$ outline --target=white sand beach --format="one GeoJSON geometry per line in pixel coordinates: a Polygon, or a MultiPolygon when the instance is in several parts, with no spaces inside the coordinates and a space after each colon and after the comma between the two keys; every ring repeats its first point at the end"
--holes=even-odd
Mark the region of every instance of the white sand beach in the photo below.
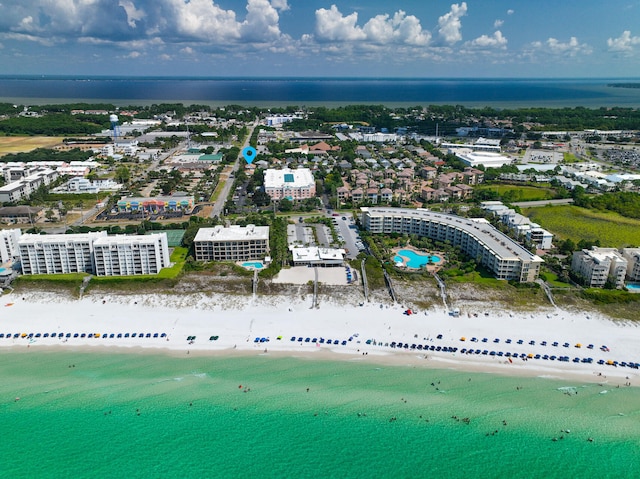
{"type": "Polygon", "coordinates": [[[80,300],[49,293],[28,293],[22,296],[5,295],[0,310],[0,347],[33,350],[44,348],[66,348],[162,352],[179,355],[198,354],[263,354],[409,365],[415,367],[448,368],[528,376],[561,377],[619,385],[640,385],[640,370],[622,365],[607,365],[606,361],[640,363],[640,328],[629,322],[618,322],[589,313],[548,308],[529,313],[489,310],[452,317],[443,308],[419,311],[407,316],[402,305],[371,303],[338,304],[324,301],[319,309],[309,309],[310,301],[281,296],[260,296],[256,298],[237,296],[193,294],[183,295],[130,295],[90,296],[80,300]],[[480,350],[479,354],[462,353],[463,349],[480,350]],[[570,361],[558,361],[560,356],[568,356],[570,361]],[[392,342],[404,344],[401,348],[391,346],[392,342]],[[581,362],[585,358],[592,358],[592,363],[581,362]]]}

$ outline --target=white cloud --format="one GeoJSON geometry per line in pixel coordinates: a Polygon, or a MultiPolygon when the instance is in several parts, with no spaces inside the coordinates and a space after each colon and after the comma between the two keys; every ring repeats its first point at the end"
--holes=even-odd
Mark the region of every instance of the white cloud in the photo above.
{"type": "Polygon", "coordinates": [[[368,41],[381,44],[388,43],[401,43],[410,45],[423,46],[428,44],[431,37],[430,33],[423,30],[417,17],[410,15],[408,17],[404,11],[400,10],[391,17],[388,15],[379,15],[369,20],[365,25],[363,29],[368,41]]]}
{"type": "Polygon", "coordinates": [[[494,22],[494,28],[498,28],[502,26],[504,24],[504,20],[498,19],[497,18],[494,22]]]}
{"type": "Polygon", "coordinates": [[[136,8],[132,0],[120,0],[118,5],[124,9],[127,15],[127,24],[132,28],[136,28],[137,22],[144,18],[145,15],[143,10],[136,8]]]}
{"type": "Polygon", "coordinates": [[[357,11],[344,17],[335,5],[331,5],[329,10],[323,8],[316,10],[316,27],[315,29],[317,38],[323,41],[352,41],[365,39],[366,35],[361,28],[356,25],[358,18],[357,11]]]}
{"type": "MultiPolygon", "coordinates": [[[[368,20],[363,27],[357,26],[358,16],[357,11],[345,16],[340,12],[336,6],[332,5],[330,9],[317,9],[316,14],[316,37],[319,41],[328,42],[362,42],[363,49],[367,43],[379,45],[404,44],[416,46],[423,46],[428,44],[431,38],[431,34],[423,29],[418,18],[413,15],[407,15],[405,11],[399,10],[392,15],[386,14],[380,14],[368,20]]],[[[303,40],[307,41],[311,38],[304,35],[303,40]]]]}
{"type": "Polygon", "coordinates": [[[281,11],[285,11],[290,9],[290,7],[287,2],[287,0],[271,0],[271,5],[275,8],[281,11]]]}
{"type": "Polygon", "coordinates": [[[170,8],[175,24],[176,33],[195,40],[215,42],[226,42],[240,39],[240,25],[236,20],[236,13],[231,10],[224,10],[210,0],[192,0],[186,4],[183,0],[167,0],[166,4],[170,8]]]}
{"type": "Polygon", "coordinates": [[[241,26],[241,36],[244,41],[262,42],[277,41],[282,35],[279,26],[279,15],[275,7],[267,0],[249,0],[246,8],[248,13],[245,20],[241,26]]]}
{"type": "Polygon", "coordinates": [[[510,15],[514,14],[515,13],[513,9],[509,9],[508,11],[507,9],[507,14],[510,15]]]}
{"type": "Polygon", "coordinates": [[[614,39],[610,37],[607,41],[607,45],[609,50],[613,52],[619,52],[628,53],[632,52],[634,46],[640,44],[640,37],[636,36],[631,37],[631,31],[625,30],[620,37],[614,39]]]}
{"type": "Polygon", "coordinates": [[[467,42],[466,46],[473,48],[499,48],[504,49],[507,45],[507,39],[502,35],[501,31],[497,30],[492,36],[484,35],[477,38],[470,42],[467,42]]]}
{"type": "Polygon", "coordinates": [[[439,26],[438,33],[445,43],[450,44],[456,43],[462,39],[461,28],[462,28],[461,17],[465,16],[467,12],[467,5],[465,1],[460,4],[452,4],[449,12],[438,19],[438,24],[439,26]]]}
{"type": "Polygon", "coordinates": [[[538,41],[531,44],[534,50],[544,51],[551,54],[569,56],[573,57],[582,54],[592,54],[592,48],[587,44],[579,42],[576,37],[571,37],[568,42],[561,42],[555,38],[552,37],[543,42],[538,41]]]}

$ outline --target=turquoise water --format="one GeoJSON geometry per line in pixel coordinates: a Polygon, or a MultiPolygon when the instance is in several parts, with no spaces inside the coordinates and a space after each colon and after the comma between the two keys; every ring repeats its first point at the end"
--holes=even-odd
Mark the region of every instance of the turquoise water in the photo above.
{"type": "Polygon", "coordinates": [[[394,262],[403,262],[405,258],[407,259],[406,266],[410,268],[418,269],[427,264],[431,261],[433,263],[437,263],[441,260],[438,256],[434,255],[425,255],[417,253],[411,250],[404,249],[397,251],[397,256],[394,257],[394,262]]]}
{"type": "Polygon", "coordinates": [[[626,286],[627,289],[630,290],[636,291],[640,291],[640,284],[636,283],[627,283],[626,286]]]}
{"type": "Polygon", "coordinates": [[[262,263],[260,262],[244,262],[246,263],[242,263],[242,266],[246,268],[258,269],[262,269],[264,267],[262,263]]]}
{"type": "Polygon", "coordinates": [[[242,357],[164,356],[149,354],[117,354],[31,351],[0,352],[0,407],[4,434],[0,446],[0,468],[3,477],[128,477],[199,477],[326,478],[483,477],[544,478],[639,477],[640,463],[640,389],[532,378],[527,379],[410,367],[389,367],[363,362],[330,362],[263,356],[242,357]]]}

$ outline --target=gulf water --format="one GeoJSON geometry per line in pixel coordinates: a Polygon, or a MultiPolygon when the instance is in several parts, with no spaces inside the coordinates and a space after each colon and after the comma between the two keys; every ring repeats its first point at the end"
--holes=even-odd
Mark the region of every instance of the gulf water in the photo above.
{"type": "Polygon", "coordinates": [[[306,105],[320,104],[331,106],[357,103],[384,104],[391,106],[410,106],[436,104],[457,104],[470,106],[517,107],[545,106],[550,107],[579,106],[588,107],[617,106],[640,107],[640,88],[614,88],[608,85],[618,83],[634,83],[628,79],[490,79],[322,78],[188,78],[17,76],[0,76],[0,101],[21,104],[33,104],[85,102],[109,102],[119,105],[139,105],[162,102],[175,102],[220,105],[234,104],[263,106],[306,105]]]}
{"type": "Polygon", "coordinates": [[[268,355],[227,357],[64,351],[46,352],[30,350],[0,352],[0,476],[13,478],[108,477],[147,478],[231,477],[294,478],[414,478],[427,477],[470,478],[637,477],[640,473],[640,389],[613,384],[592,384],[536,378],[519,378],[416,367],[384,366],[365,360],[323,361],[300,358],[275,358],[268,355]]]}

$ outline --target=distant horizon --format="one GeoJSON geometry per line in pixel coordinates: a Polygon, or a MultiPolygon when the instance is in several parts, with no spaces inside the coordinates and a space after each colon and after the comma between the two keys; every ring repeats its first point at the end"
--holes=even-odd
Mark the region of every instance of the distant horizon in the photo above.
{"type": "Polygon", "coordinates": [[[437,76],[339,76],[319,76],[271,75],[221,75],[217,76],[211,75],[169,75],[109,74],[61,74],[39,73],[24,73],[20,74],[0,74],[0,79],[28,79],[32,78],[43,79],[137,79],[160,80],[164,79],[173,80],[220,80],[224,81],[235,80],[277,80],[281,81],[292,80],[306,80],[321,81],[325,80],[362,81],[397,81],[503,81],[591,81],[598,82],[602,81],[635,80],[640,81],[640,76],[604,76],[590,77],[572,76],[545,77],[523,76],[505,77],[497,76],[493,77],[437,76]]]}

